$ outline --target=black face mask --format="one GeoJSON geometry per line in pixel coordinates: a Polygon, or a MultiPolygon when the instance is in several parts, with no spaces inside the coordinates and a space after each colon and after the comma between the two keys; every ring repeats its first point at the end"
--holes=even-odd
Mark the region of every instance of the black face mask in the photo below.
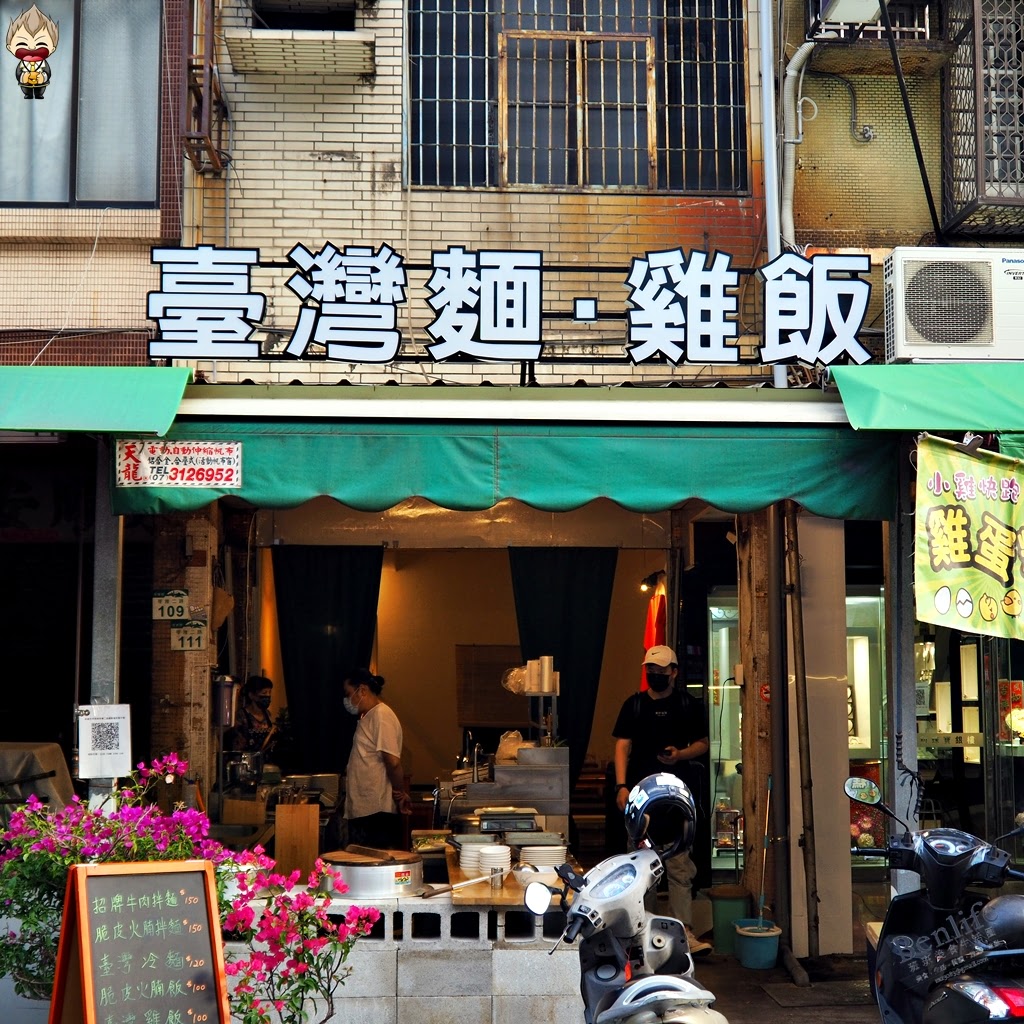
{"type": "Polygon", "coordinates": [[[271,704],[271,697],[265,697],[261,696],[254,699],[254,703],[259,707],[265,710],[269,708],[271,704]]]}
{"type": "Polygon", "coordinates": [[[671,677],[667,674],[655,672],[648,670],[646,673],[646,680],[650,689],[658,693],[663,692],[671,685],[671,677]]]}

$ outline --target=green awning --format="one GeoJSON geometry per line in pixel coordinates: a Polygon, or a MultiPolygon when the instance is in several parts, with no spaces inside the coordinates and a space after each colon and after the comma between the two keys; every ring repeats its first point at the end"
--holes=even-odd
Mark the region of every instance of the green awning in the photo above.
{"type": "Polygon", "coordinates": [[[889,519],[895,512],[895,441],[859,435],[846,427],[749,425],[744,426],[586,423],[533,423],[348,420],[273,420],[179,419],[167,434],[169,440],[240,441],[242,488],[115,487],[115,513],[153,513],[195,509],[228,494],[265,508],[293,507],[317,496],[329,496],[359,511],[381,511],[413,496],[452,510],[482,510],[510,498],[547,511],[573,510],[597,498],[608,498],[633,511],[660,511],[695,497],[727,512],[751,511],[790,497],[812,512],[832,518],[889,519]]]}
{"type": "Polygon", "coordinates": [[[832,375],[838,386],[850,424],[855,429],[903,431],[1001,431],[1024,430],[1024,363],[985,362],[848,366],[832,367],[832,375]]]}
{"type": "Polygon", "coordinates": [[[192,370],[185,367],[41,366],[2,366],[0,370],[0,430],[41,431],[127,432],[161,435],[167,431],[177,414],[186,384],[191,380],[192,370]]]}

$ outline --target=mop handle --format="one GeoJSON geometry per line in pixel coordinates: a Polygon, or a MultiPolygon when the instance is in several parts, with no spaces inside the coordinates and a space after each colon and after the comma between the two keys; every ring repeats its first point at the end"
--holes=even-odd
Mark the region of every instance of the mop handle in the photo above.
{"type": "Polygon", "coordinates": [[[766,861],[769,842],[769,821],[772,786],[772,777],[769,773],[767,780],[767,791],[765,809],[765,825],[763,841],[761,882],[758,903],[758,916],[759,926],[761,928],[764,916],[766,861]]]}

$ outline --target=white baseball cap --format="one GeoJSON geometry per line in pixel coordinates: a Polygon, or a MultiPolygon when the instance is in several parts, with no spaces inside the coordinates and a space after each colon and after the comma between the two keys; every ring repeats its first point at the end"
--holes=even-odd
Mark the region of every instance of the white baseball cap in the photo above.
{"type": "Polygon", "coordinates": [[[658,645],[648,649],[644,658],[643,664],[651,664],[663,667],[668,667],[678,664],[675,652],[672,648],[664,645],[658,645]]]}

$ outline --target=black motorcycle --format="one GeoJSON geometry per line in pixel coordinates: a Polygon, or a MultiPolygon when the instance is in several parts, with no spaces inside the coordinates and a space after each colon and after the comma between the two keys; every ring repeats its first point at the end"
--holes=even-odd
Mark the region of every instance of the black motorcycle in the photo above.
{"type": "MultiPolygon", "coordinates": [[[[1009,853],[968,833],[951,827],[912,831],[882,802],[879,787],[870,780],[855,777],[846,780],[845,791],[852,800],[877,808],[904,826],[904,834],[890,837],[884,851],[855,849],[854,853],[884,856],[890,869],[913,871],[921,877],[921,889],[894,896],[885,916],[873,962],[872,986],[883,1024],[964,1024],[1024,1017],[1024,895],[990,895],[1008,879],[1024,879],[1024,873],[1011,868],[1009,853]]],[[[1024,827],[1001,837],[999,841],[1024,833],[1024,827]]]]}

